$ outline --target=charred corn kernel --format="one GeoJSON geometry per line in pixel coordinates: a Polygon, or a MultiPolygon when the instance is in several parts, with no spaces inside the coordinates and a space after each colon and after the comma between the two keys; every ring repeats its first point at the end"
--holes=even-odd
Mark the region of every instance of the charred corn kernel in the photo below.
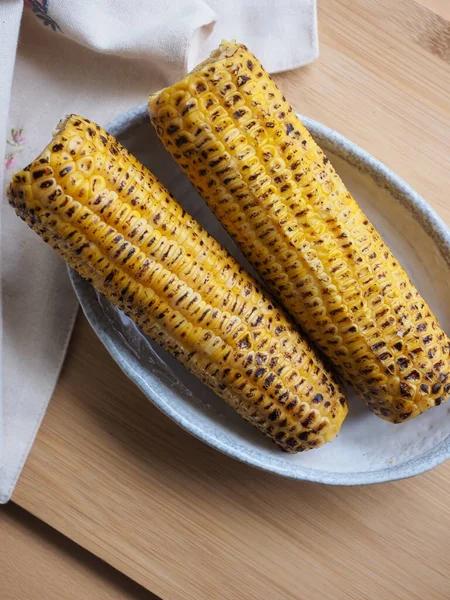
{"type": "Polygon", "coordinates": [[[73,114],[60,124],[52,141],[35,161],[14,176],[8,191],[9,200],[19,216],[63,257],[75,269],[135,321],[150,338],[160,344],[249,421],[288,452],[307,450],[334,439],[347,412],[347,404],[339,385],[285,316],[260,290],[254,281],[206,231],[184,211],[155,177],[103,129],[86,119],[73,114]]]}
{"type": "Polygon", "coordinates": [[[303,329],[328,356],[347,382],[351,383],[375,413],[389,421],[401,422],[441,403],[450,393],[449,362],[449,340],[438,324],[435,317],[406,274],[350,194],[322,151],[314,141],[260,62],[242,45],[224,42],[217,52],[178,83],[150,97],[149,112],[158,135],[274,293],[303,329]]]}

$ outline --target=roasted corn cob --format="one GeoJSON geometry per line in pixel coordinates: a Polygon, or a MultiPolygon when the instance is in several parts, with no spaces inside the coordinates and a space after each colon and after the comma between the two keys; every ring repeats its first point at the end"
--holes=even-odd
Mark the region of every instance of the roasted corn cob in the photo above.
{"type": "Polygon", "coordinates": [[[346,401],[339,386],[295,328],[259,289],[254,281],[200,225],[190,218],[156,178],[103,129],[86,119],[73,114],[60,124],[52,141],[35,161],[14,176],[8,191],[9,200],[19,216],[61,255],[67,262],[137,323],[145,333],[180,360],[182,364],[222,397],[244,417],[288,452],[310,449],[334,438],[347,412],[346,401]]]}
{"type": "Polygon", "coordinates": [[[272,291],[303,329],[331,360],[347,382],[351,383],[374,412],[387,420],[398,423],[441,403],[450,393],[449,366],[449,340],[438,324],[430,309],[350,194],[324,154],[314,141],[280,91],[255,57],[242,45],[224,42],[220,48],[181,81],[151,96],[149,100],[149,113],[160,138],[261,275],[272,291]]]}

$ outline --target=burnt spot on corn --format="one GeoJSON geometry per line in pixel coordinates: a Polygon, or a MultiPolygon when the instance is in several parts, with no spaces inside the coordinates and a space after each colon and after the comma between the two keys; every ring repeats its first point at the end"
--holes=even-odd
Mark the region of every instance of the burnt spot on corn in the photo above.
{"type": "Polygon", "coordinates": [[[250,77],[246,75],[239,75],[237,78],[237,84],[239,88],[250,80],[250,77]]]}
{"type": "Polygon", "coordinates": [[[316,416],[313,411],[310,411],[304,419],[302,419],[301,423],[304,428],[309,428],[315,420],[316,416]]]}
{"type": "Polygon", "coordinates": [[[71,165],[67,165],[67,166],[62,169],[61,169],[59,173],[60,177],[63,177],[72,171],[73,167],[71,165]]]}
{"type": "Polygon", "coordinates": [[[123,264],[127,263],[130,258],[134,255],[136,251],[135,248],[131,248],[127,254],[122,260],[122,264],[123,264]]]}
{"type": "Polygon", "coordinates": [[[188,139],[183,135],[182,135],[175,139],[175,144],[178,148],[181,147],[187,143],[188,143],[188,139]]]}
{"type": "Polygon", "coordinates": [[[413,392],[414,392],[413,388],[406,383],[401,381],[400,386],[400,392],[402,397],[409,398],[413,396],[413,392]]]}
{"type": "Polygon", "coordinates": [[[268,415],[268,419],[271,421],[275,421],[279,419],[281,415],[281,411],[279,409],[275,409],[268,415]]]}
{"type": "Polygon", "coordinates": [[[85,249],[90,247],[89,243],[85,243],[83,244],[75,250],[75,254],[78,255],[80,255],[83,251],[85,249]]]}
{"type": "Polygon", "coordinates": [[[419,381],[421,377],[420,372],[415,369],[406,375],[405,376],[405,380],[419,381]]]}
{"type": "Polygon", "coordinates": [[[407,368],[408,368],[409,364],[410,364],[408,359],[405,357],[402,356],[397,359],[397,363],[399,366],[401,371],[407,368]]]}
{"type": "Polygon", "coordinates": [[[441,389],[441,384],[439,383],[435,383],[432,387],[432,393],[435,394],[439,393],[441,389]]]}
{"type": "Polygon", "coordinates": [[[32,174],[32,176],[34,180],[37,180],[46,175],[46,170],[44,169],[39,169],[41,170],[34,171],[32,174]]]}

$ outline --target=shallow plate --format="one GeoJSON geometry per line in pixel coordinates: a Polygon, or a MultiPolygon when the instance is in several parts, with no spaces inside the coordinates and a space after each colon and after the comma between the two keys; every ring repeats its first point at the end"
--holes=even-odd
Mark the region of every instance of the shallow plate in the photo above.
{"type": "MultiPolygon", "coordinates": [[[[90,323],[120,367],[140,388],[155,405],[187,431],[219,450],[251,465],[295,479],[342,485],[366,484],[392,480],[414,475],[429,469],[450,457],[450,404],[445,404],[401,425],[392,425],[371,414],[359,399],[349,392],[350,411],[337,440],[317,450],[292,456],[285,454],[241,418],[217,396],[186,371],[171,357],[143,336],[132,322],[72,271],[72,281],[82,307],[90,323]]],[[[337,133],[314,121],[303,117],[305,124],[326,152],[349,188],[428,301],[446,331],[450,331],[450,232],[425,202],[407,185],[378,161],[337,133]]],[[[252,272],[235,245],[156,138],[148,119],[145,106],[140,106],[119,117],[107,129],[161,179],[180,202],[252,272]]]]}

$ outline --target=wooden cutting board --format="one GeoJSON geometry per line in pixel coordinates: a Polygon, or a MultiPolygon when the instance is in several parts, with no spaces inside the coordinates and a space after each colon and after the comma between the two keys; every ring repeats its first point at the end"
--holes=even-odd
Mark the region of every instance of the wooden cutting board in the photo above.
{"type": "MultiPolygon", "coordinates": [[[[450,462],[412,480],[363,488],[335,488],[290,481],[247,467],[203,445],[160,414],[121,373],[80,315],[61,378],[12,500],[163,598],[177,599],[356,600],[388,598],[392,600],[442,600],[450,598],[449,560],[450,552],[450,462]]],[[[298,111],[321,121],[361,145],[407,180],[450,223],[450,22],[410,0],[321,0],[319,10],[321,57],[312,66],[277,76],[277,81],[298,111]]]]}

